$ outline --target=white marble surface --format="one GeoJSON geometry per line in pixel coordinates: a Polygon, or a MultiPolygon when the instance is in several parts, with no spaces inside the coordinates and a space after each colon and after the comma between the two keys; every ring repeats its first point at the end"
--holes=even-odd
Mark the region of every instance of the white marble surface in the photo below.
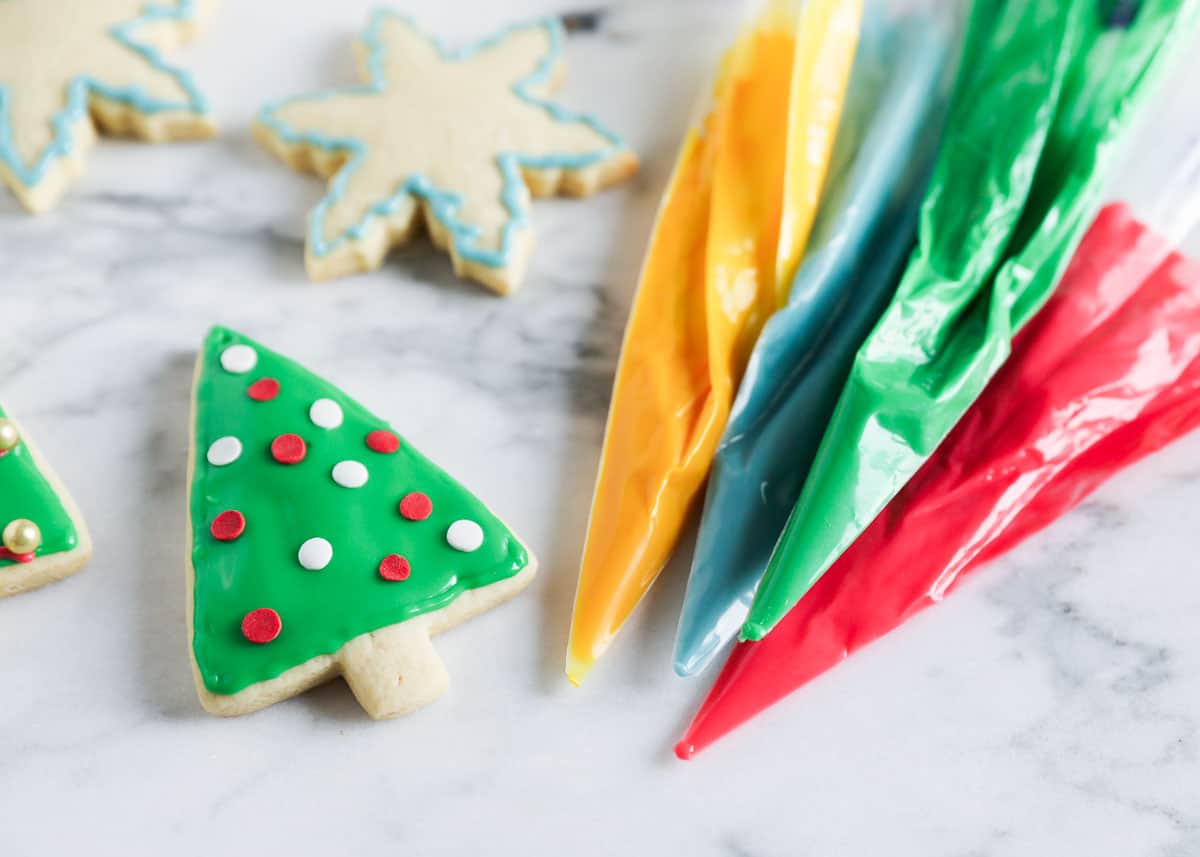
{"type": "MultiPolygon", "coordinates": [[[[94,152],[89,173],[55,214],[31,220],[0,196],[0,392],[54,460],[92,523],[97,557],[76,579],[0,603],[0,854],[490,854],[889,855],[923,857],[1024,857],[1043,854],[1200,855],[1200,594],[1194,513],[1200,493],[1200,437],[1191,437],[1115,480],[1071,516],[985,572],[951,599],[686,765],[668,750],[705,688],[673,677],[669,655],[686,562],[675,562],[582,691],[569,688],[560,672],[570,604],[615,355],[650,220],[694,92],[735,10],[728,0],[621,0],[568,42],[568,102],[593,110],[630,138],[645,158],[639,179],[587,202],[542,202],[534,212],[541,243],[524,293],[504,301],[452,278],[446,259],[421,242],[374,275],[313,287],[301,270],[303,214],[321,193],[320,182],[288,172],[250,142],[247,118],[266,99],[350,79],[349,36],[363,24],[371,0],[227,2],[208,39],[187,53],[226,131],[218,141],[162,148],[110,143],[94,152]],[[184,455],[190,363],[203,332],[214,321],[236,326],[337,380],[489,499],[542,555],[543,575],[523,597],[438,639],[454,685],[436,706],[397,723],[369,723],[340,682],[242,720],[214,720],[198,708],[187,664],[183,618],[184,455]]],[[[462,39],[528,13],[570,11],[561,0],[410,2],[428,28],[462,39]]],[[[1195,113],[1194,94],[1161,111],[1142,159],[1123,171],[1120,185],[1152,202],[1150,176],[1172,167],[1195,113]]],[[[1193,50],[1180,75],[1200,76],[1193,50]]]]}

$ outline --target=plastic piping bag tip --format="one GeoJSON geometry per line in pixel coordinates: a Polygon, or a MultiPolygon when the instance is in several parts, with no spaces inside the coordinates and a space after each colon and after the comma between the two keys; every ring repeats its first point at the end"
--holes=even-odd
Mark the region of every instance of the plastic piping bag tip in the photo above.
{"type": "Polygon", "coordinates": [[[694,676],[698,670],[698,664],[693,660],[687,660],[675,659],[673,666],[674,672],[678,677],[685,678],[694,676]]]}
{"type": "Polygon", "coordinates": [[[682,630],[677,640],[674,656],[674,672],[681,677],[692,677],[706,671],[724,647],[725,639],[717,638],[709,631],[697,642],[688,638],[695,635],[682,630]]]}
{"type": "Polygon", "coordinates": [[[679,760],[685,761],[689,761],[693,756],[696,751],[694,745],[685,739],[678,742],[674,748],[674,753],[679,760]]]}
{"type": "Polygon", "coordinates": [[[762,640],[771,629],[760,622],[752,621],[748,621],[743,626],[739,635],[739,641],[750,641],[754,642],[762,640]]]}
{"type": "Polygon", "coordinates": [[[567,678],[573,686],[580,687],[594,665],[594,661],[581,659],[569,653],[566,660],[566,666],[565,670],[567,678]]]}

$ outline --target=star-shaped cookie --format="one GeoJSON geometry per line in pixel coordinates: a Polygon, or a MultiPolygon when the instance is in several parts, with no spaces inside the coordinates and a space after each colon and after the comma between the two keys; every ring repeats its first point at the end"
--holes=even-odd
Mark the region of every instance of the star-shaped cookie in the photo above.
{"type": "Polygon", "coordinates": [[[214,132],[203,99],[186,73],[164,62],[160,51],[192,37],[212,0],[180,0],[159,3],[137,0],[0,0],[0,177],[29,211],[40,213],[55,205],[71,180],[82,171],[84,153],[95,141],[97,129],[112,134],[135,136],[152,141],[204,137],[214,132]]]}
{"type": "Polygon", "coordinates": [[[514,290],[522,279],[534,240],[528,217],[530,194],[582,196],[632,174],[637,158],[618,138],[591,118],[568,111],[546,99],[561,78],[561,25],[551,18],[512,27],[476,45],[453,52],[420,32],[409,19],[383,10],[376,13],[356,48],[363,84],[290,99],[263,108],[256,129],[259,139],[289,165],[330,179],[328,193],[310,214],[305,263],[311,277],[320,280],[380,267],[390,248],[408,241],[424,222],[436,244],[450,252],[457,275],[473,278],[502,294],[514,290]]]}

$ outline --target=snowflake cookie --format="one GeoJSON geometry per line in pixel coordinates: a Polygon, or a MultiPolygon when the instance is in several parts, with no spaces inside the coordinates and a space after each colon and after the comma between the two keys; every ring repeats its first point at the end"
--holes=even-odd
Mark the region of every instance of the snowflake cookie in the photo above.
{"type": "Polygon", "coordinates": [[[96,139],[96,130],[158,141],[210,136],[214,132],[204,100],[187,74],[165,62],[159,52],[192,37],[212,0],[176,0],[170,3],[139,0],[0,0],[0,178],[28,210],[37,214],[51,208],[82,169],[84,155],[96,139]]]}
{"type": "Polygon", "coordinates": [[[590,117],[570,112],[547,99],[562,76],[562,26],[552,18],[512,27],[478,44],[454,52],[419,32],[409,19],[383,10],[375,14],[365,35],[356,45],[363,84],[285,100],[264,108],[255,129],[260,140],[289,165],[330,179],[328,193],[310,214],[305,263],[311,277],[321,280],[380,267],[390,248],[408,241],[423,221],[435,243],[450,253],[457,275],[473,278],[502,294],[514,290],[522,279],[534,240],[528,217],[530,194],[582,196],[629,176],[637,167],[636,157],[620,140],[590,117]]]}

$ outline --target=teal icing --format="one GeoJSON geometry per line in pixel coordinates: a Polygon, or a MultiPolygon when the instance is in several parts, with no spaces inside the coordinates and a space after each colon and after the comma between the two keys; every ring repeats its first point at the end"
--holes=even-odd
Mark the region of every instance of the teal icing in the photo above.
{"type": "Polygon", "coordinates": [[[519,167],[577,169],[601,161],[626,148],[625,143],[591,116],[572,112],[550,101],[535,97],[530,89],[549,80],[561,55],[562,27],[557,19],[547,17],[523,24],[515,24],[486,39],[453,52],[442,41],[421,31],[410,17],[386,10],[375,11],[363,39],[368,49],[370,83],[281,100],[261,109],[259,121],[286,142],[352,153],[332,181],[329,190],[309,215],[309,247],[316,256],[325,256],[349,240],[361,240],[373,219],[394,214],[402,200],[412,195],[425,200],[441,224],[452,233],[455,250],[460,256],[475,263],[498,268],[507,265],[513,232],[529,225],[525,188],[519,167]],[[549,49],[532,73],[514,84],[511,91],[527,103],[540,108],[557,121],[583,123],[609,142],[608,147],[584,154],[562,154],[537,157],[513,152],[497,153],[497,163],[504,177],[503,201],[510,218],[502,227],[500,248],[491,251],[474,245],[480,229],[455,217],[462,200],[457,193],[440,189],[422,173],[409,176],[394,193],[369,208],[363,217],[334,238],[326,240],[324,226],[327,212],[344,194],[348,180],[366,159],[368,146],[356,138],[333,137],[317,132],[295,132],[275,112],[291,103],[382,92],[387,83],[381,66],[386,50],[380,39],[380,29],[387,18],[402,21],[434,46],[442,59],[453,62],[464,61],[522,29],[543,28],[549,37],[549,49]]]}
{"type": "Polygon", "coordinates": [[[137,41],[133,33],[142,26],[164,20],[187,21],[194,20],[197,13],[195,0],[180,0],[172,7],[147,3],[137,19],[110,27],[110,34],[126,48],[140,55],[154,68],[171,76],[188,95],[187,102],[163,101],[149,97],[140,86],[118,87],[109,86],[89,75],[82,75],[73,79],[68,86],[66,106],[52,118],[54,137],[30,167],[24,164],[14,146],[8,108],[8,89],[0,82],[0,159],[22,184],[33,188],[44,178],[52,161],[67,156],[74,147],[71,129],[74,124],[87,116],[89,94],[93,92],[111,100],[126,104],[143,113],[150,114],[172,110],[186,110],[196,113],[207,113],[207,102],[196,88],[193,79],[187,72],[166,63],[157,49],[137,41]]]}
{"type": "Polygon", "coordinates": [[[709,666],[739,633],[773,550],[796,503],[856,353],[892,297],[907,255],[916,238],[919,213],[945,113],[940,84],[950,45],[939,15],[891,14],[884,0],[868,0],[834,145],[830,170],[808,246],[790,287],[788,303],[768,320],[754,347],[713,462],[676,639],[675,672],[682,676],[694,675],[709,666]]]}

